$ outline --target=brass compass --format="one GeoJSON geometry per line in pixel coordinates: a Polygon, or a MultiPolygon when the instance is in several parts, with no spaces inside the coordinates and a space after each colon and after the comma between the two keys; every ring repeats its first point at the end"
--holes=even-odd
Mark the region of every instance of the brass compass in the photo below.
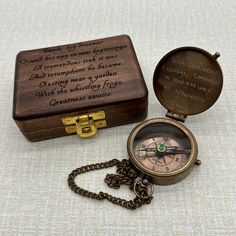
{"type": "Polygon", "coordinates": [[[128,153],[131,161],[140,172],[142,178],[148,177],[153,184],[166,185],[175,183],[186,177],[190,172],[195,164],[199,165],[201,162],[197,160],[198,146],[195,138],[191,131],[180,122],[184,122],[187,116],[200,113],[206,110],[213,105],[221,93],[223,81],[223,77],[221,69],[216,60],[220,53],[215,53],[213,56],[207,52],[201,49],[193,47],[182,47],[172,51],[162,58],[155,70],[153,78],[153,84],[156,95],[161,104],[168,110],[166,116],[169,118],[158,118],[145,121],[133,129],[129,136],[127,144],[128,153]]]}
{"type": "Polygon", "coordinates": [[[193,47],[183,47],[174,50],[165,55],[158,64],[155,70],[153,78],[153,85],[156,96],[162,105],[167,109],[166,118],[156,118],[144,121],[133,129],[129,136],[127,143],[127,148],[129,156],[129,160],[126,159],[120,160],[115,159],[105,162],[83,166],[72,171],[68,178],[68,185],[74,192],[84,196],[100,200],[106,199],[114,204],[130,209],[136,209],[144,204],[148,204],[152,201],[153,184],[162,185],[166,185],[176,183],[185,178],[191,171],[195,164],[200,165],[201,161],[197,159],[198,151],[197,141],[192,133],[183,123],[188,115],[193,115],[205,111],[215,103],[221,92],[223,83],[223,77],[221,69],[216,59],[219,57],[219,52],[212,55],[201,49],[193,47]],[[133,200],[127,200],[116,197],[104,192],[94,193],[79,187],[75,182],[75,176],[90,171],[110,167],[117,166],[117,174],[107,174],[105,181],[109,187],[115,188],[119,188],[121,184],[127,185],[135,192],[136,196],[133,200]]]}
{"type": "Polygon", "coordinates": [[[175,183],[181,180],[189,174],[194,164],[195,163],[200,164],[200,162],[197,158],[198,148],[196,140],[190,130],[186,128],[183,124],[177,122],[170,119],[162,118],[158,118],[156,119],[152,119],[144,122],[133,130],[130,135],[128,141],[128,150],[131,161],[138,170],[139,170],[142,177],[148,176],[151,182],[155,184],[164,185],[175,183]]]}

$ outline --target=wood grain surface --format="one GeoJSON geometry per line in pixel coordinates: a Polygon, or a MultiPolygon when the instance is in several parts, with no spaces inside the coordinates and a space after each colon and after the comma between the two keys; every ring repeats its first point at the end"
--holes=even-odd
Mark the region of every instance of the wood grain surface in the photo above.
{"type": "Polygon", "coordinates": [[[114,37],[73,44],[20,52],[17,56],[16,61],[13,116],[22,132],[27,139],[31,141],[36,141],[66,135],[61,119],[63,116],[82,114],[92,111],[105,110],[108,127],[140,121],[146,117],[147,111],[147,90],[139,64],[130,38],[126,35],[123,35],[114,37]]]}

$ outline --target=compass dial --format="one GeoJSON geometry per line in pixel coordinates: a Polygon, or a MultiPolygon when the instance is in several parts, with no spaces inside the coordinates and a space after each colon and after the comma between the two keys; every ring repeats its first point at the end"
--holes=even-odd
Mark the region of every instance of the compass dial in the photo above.
{"type": "Polygon", "coordinates": [[[134,128],[129,137],[127,145],[129,155],[131,161],[138,170],[145,175],[150,176],[156,184],[169,184],[178,182],[189,174],[197,158],[197,143],[192,133],[181,123],[165,118],[159,118],[146,121],[134,128]]]}
{"type": "Polygon", "coordinates": [[[166,136],[162,135],[163,136],[157,136],[144,140],[137,144],[135,148],[135,155],[140,163],[147,168],[151,170],[164,173],[173,171],[179,169],[185,165],[188,161],[191,150],[185,145],[185,148],[180,142],[166,136]]]}

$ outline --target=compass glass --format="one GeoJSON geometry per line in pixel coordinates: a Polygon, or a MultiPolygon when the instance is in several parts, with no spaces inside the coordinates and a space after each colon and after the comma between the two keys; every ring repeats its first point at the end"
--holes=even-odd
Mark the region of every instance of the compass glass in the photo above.
{"type": "Polygon", "coordinates": [[[141,129],[136,135],[134,139],[133,146],[133,152],[136,160],[140,165],[146,169],[162,174],[169,174],[182,168],[188,164],[190,160],[191,148],[191,143],[188,137],[184,131],[178,127],[174,125],[167,123],[158,122],[158,123],[149,124],[141,129]]]}

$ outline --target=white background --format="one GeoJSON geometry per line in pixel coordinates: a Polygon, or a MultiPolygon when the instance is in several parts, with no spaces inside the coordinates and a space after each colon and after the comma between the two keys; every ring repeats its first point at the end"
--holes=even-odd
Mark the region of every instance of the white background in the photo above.
{"type": "MultiPolygon", "coordinates": [[[[0,169],[0,235],[153,235],[236,235],[236,134],[236,83],[235,72],[236,0],[186,1],[173,0],[167,1],[150,1],[128,0],[118,1],[104,0],[98,1],[34,0],[1,0],[0,5],[0,169]],[[109,160],[113,158],[123,159],[128,157],[126,151],[126,143],[128,135],[135,124],[103,130],[94,139],[82,140],[72,136],[34,143],[26,141],[12,119],[12,104],[15,58],[18,51],[71,43],[112,36],[127,33],[132,39],[149,91],[149,118],[164,117],[165,110],[156,99],[152,86],[152,77],[156,64],[167,52],[177,47],[190,45],[203,48],[211,53],[219,51],[222,56],[218,59],[224,74],[224,87],[220,98],[212,108],[205,112],[187,119],[186,125],[194,133],[199,145],[199,157],[202,161],[201,167],[194,169],[188,178],[178,184],[170,186],[155,186],[154,198],[151,204],[134,211],[130,211],[113,205],[106,201],[100,202],[78,196],[69,190],[66,180],[71,170],[82,165],[109,160]]],[[[104,174],[115,172],[112,168],[83,175],[78,180],[82,186],[94,191],[102,190],[128,199],[135,197],[125,186],[118,190],[110,190],[103,182],[104,174]]]]}

